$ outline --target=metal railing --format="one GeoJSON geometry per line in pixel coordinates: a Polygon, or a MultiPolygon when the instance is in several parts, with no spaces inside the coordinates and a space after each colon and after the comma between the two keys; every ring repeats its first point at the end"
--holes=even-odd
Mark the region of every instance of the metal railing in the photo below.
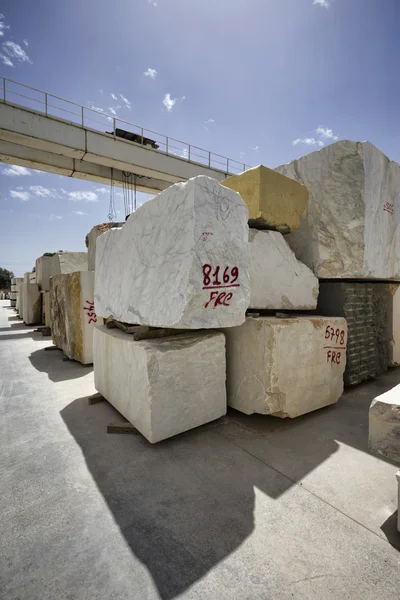
{"type": "Polygon", "coordinates": [[[116,129],[122,124],[127,125],[130,132],[138,135],[138,141],[128,142],[141,145],[151,151],[158,152],[184,160],[190,163],[205,166],[222,172],[226,174],[234,174],[242,172],[251,167],[242,162],[228,158],[201,148],[161,134],[149,129],[135,125],[114,115],[108,114],[99,107],[87,107],[32,87],[14,81],[4,77],[0,77],[2,84],[2,96],[0,102],[15,104],[40,112],[47,116],[53,117],[103,133],[107,133],[105,129],[101,130],[98,125],[102,125],[105,128],[113,127],[112,135],[119,140],[124,140],[116,135],[116,129]],[[146,146],[149,139],[158,145],[157,149],[146,146]],[[14,98],[22,98],[24,102],[16,102],[14,98]],[[21,92],[20,87],[23,91],[30,90],[30,94],[21,92]]]}

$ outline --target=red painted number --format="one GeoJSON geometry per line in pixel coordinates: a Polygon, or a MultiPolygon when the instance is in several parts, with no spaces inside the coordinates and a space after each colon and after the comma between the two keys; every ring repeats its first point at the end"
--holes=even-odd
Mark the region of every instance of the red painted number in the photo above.
{"type": "Polygon", "coordinates": [[[203,287],[229,287],[233,285],[237,288],[240,284],[235,283],[238,279],[239,275],[239,270],[237,266],[232,267],[231,270],[228,266],[223,269],[220,265],[217,265],[213,272],[213,266],[209,264],[205,264],[202,266],[203,278],[203,287]]]}
{"type": "Polygon", "coordinates": [[[336,330],[332,327],[328,325],[326,328],[325,335],[325,339],[329,339],[336,342],[343,346],[345,345],[345,331],[343,330],[336,329],[336,330]]]}
{"type": "Polygon", "coordinates": [[[87,316],[89,317],[88,324],[95,323],[97,323],[97,316],[95,312],[94,311],[94,303],[89,301],[85,301],[85,306],[84,304],[83,310],[87,310],[87,316]]]}

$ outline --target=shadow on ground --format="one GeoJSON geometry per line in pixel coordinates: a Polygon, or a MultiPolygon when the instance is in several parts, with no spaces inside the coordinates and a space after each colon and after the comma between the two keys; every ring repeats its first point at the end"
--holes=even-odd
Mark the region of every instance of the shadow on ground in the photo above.
{"type": "MultiPolygon", "coordinates": [[[[87,366],[73,360],[67,361],[63,360],[64,356],[63,352],[59,349],[48,351],[43,348],[30,353],[29,359],[35,369],[41,372],[46,372],[51,381],[56,382],[65,381],[82,377],[93,371],[93,365],[87,366]]],[[[47,340],[40,334],[34,334],[40,336],[40,340],[47,340]]],[[[51,338],[47,338],[48,342],[51,347],[51,338]]],[[[4,338],[4,336],[0,336],[0,340],[4,338]]],[[[8,336],[13,338],[16,336],[8,336]]]]}
{"type": "Polygon", "coordinates": [[[400,551],[400,534],[397,528],[398,512],[399,511],[395,511],[383,524],[381,528],[382,531],[385,535],[389,543],[396,549],[400,551]]]}
{"type": "MultiPolygon", "coordinates": [[[[105,430],[108,423],[123,418],[106,402],[89,407],[86,398],[77,399],[60,412],[70,432],[80,446],[88,467],[116,522],[135,556],[144,564],[151,574],[162,600],[172,600],[181,594],[238,548],[254,531],[255,487],[278,501],[286,491],[336,452],[342,442],[367,453],[368,429],[368,408],[373,396],[383,392],[399,382],[400,371],[389,375],[374,387],[364,385],[347,392],[337,406],[327,408],[294,420],[281,420],[270,417],[246,416],[236,411],[229,411],[228,416],[214,423],[154,445],[149,444],[141,435],[108,435],[105,430]]],[[[393,546],[397,540],[393,515],[381,528],[393,546]]],[[[283,527],[290,516],[285,513],[281,518],[283,527]]]]}

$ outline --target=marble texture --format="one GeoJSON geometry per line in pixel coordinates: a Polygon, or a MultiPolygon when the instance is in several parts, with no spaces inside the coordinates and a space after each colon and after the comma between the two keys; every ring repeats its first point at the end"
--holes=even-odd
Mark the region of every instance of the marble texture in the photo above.
{"type": "Polygon", "coordinates": [[[78,272],[52,276],[50,283],[50,295],[51,329],[53,343],[65,353],[69,358],[90,365],[93,361],[93,332],[96,322],[102,322],[96,315],[93,302],[94,280],[94,273],[89,271],[78,271],[78,272]]]}
{"type": "Polygon", "coordinates": [[[20,315],[26,325],[33,325],[41,323],[41,300],[39,287],[36,283],[20,283],[20,289],[22,308],[22,315],[20,315]]]}
{"type": "Polygon", "coordinates": [[[250,308],[286,310],[314,310],[317,304],[318,294],[318,280],[309,268],[296,259],[295,255],[286,242],[282,234],[275,231],[262,231],[250,228],[249,232],[250,252],[250,308]]]}
{"type": "Polygon", "coordinates": [[[248,207],[250,226],[257,228],[275,229],[284,233],[297,228],[300,223],[300,218],[306,207],[309,192],[305,186],[273,170],[261,165],[247,170],[240,174],[229,177],[222,182],[223,185],[239,193],[248,207]]]}
{"type": "Polygon", "coordinates": [[[400,385],[397,386],[377,397],[372,402],[369,411],[369,438],[368,443],[370,451],[383,456],[400,464],[400,385]]]}
{"type": "Polygon", "coordinates": [[[306,211],[297,230],[288,235],[287,240],[298,258],[313,270],[318,278],[400,279],[400,165],[390,160],[369,142],[357,142],[342,140],[290,163],[279,167],[277,171],[305,184],[310,192],[306,211]]]}
{"type": "Polygon", "coordinates": [[[248,209],[238,194],[223,187],[216,180],[203,176],[199,176],[184,183],[175,184],[146,203],[131,215],[123,227],[111,229],[96,239],[95,300],[97,312],[102,317],[113,316],[119,321],[171,328],[197,329],[234,326],[243,323],[250,299],[249,270],[248,209]]]}
{"type": "Polygon", "coordinates": [[[61,274],[65,274],[78,271],[87,271],[88,267],[88,256],[87,252],[64,252],[62,253],[57,253],[52,256],[43,256],[36,260],[36,280],[39,286],[42,291],[50,291],[50,277],[61,274]]]}
{"type": "Polygon", "coordinates": [[[284,319],[269,317],[247,318],[245,323],[239,327],[225,329],[227,356],[227,383],[228,405],[246,414],[259,413],[283,418],[288,417],[293,418],[337,402],[343,391],[343,375],[346,363],[347,328],[345,318],[302,316],[284,319]]]}
{"type": "Polygon", "coordinates": [[[124,222],[116,222],[118,223],[109,222],[107,223],[99,224],[94,226],[86,236],[85,240],[86,246],[88,249],[88,270],[93,271],[95,270],[96,242],[97,238],[102,234],[109,230],[110,228],[121,227],[124,225],[124,222]]]}
{"type": "Polygon", "coordinates": [[[129,421],[136,427],[149,442],[155,443],[214,420],[226,414],[225,366],[225,339],[223,334],[214,331],[204,332],[191,332],[166,338],[139,341],[135,342],[132,336],[117,329],[108,329],[104,326],[97,326],[94,332],[94,377],[96,390],[101,394],[129,421]]]}

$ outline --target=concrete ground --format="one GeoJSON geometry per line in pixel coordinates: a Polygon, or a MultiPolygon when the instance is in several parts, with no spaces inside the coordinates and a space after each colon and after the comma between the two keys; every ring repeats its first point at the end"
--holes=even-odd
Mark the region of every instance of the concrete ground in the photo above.
{"type": "Polygon", "coordinates": [[[87,396],[94,393],[92,369],[63,359],[61,351],[45,351],[52,341],[20,323],[6,300],[0,303],[0,597],[5,600],[204,600],[282,600],[305,599],[398,600],[400,592],[400,538],[396,530],[396,467],[367,453],[368,408],[372,398],[400,382],[400,370],[393,370],[374,382],[348,390],[337,405],[289,422],[258,416],[247,417],[233,411],[219,421],[153,446],[139,435],[107,435],[106,425],[120,417],[108,403],[88,405],[87,396]]]}

